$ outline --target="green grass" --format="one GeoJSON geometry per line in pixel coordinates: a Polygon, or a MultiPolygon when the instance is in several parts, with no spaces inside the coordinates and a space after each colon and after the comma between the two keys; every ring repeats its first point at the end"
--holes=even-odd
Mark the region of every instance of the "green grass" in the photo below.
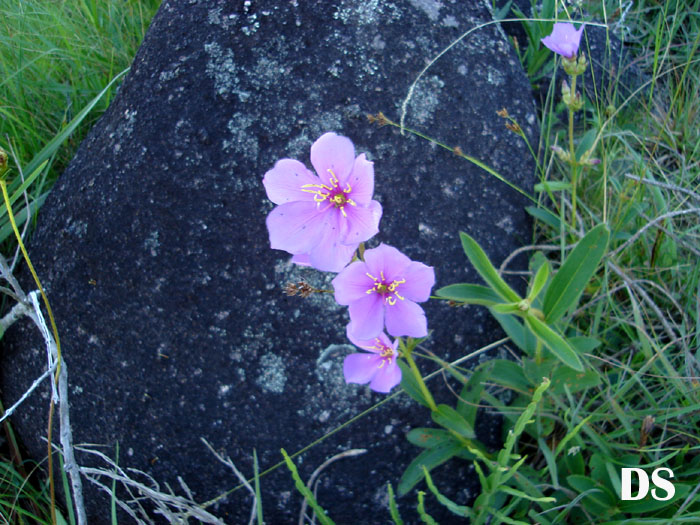
{"type": "MultiPolygon", "coordinates": [[[[66,0],[53,2],[0,0],[0,146],[9,151],[13,150],[21,165],[25,165],[72,120],[74,116],[108,84],[113,77],[129,66],[160,0],[66,0]]],[[[101,100],[95,109],[52,159],[49,167],[29,192],[34,199],[47,190],[66,166],[89,128],[109,104],[115,92],[113,87],[101,100]]]]}
{"type": "MultiPolygon", "coordinates": [[[[596,141],[595,155],[602,163],[584,169],[577,176],[578,194],[576,228],[554,227],[558,222],[570,224],[571,196],[566,190],[540,194],[539,207],[553,211],[548,222],[536,222],[532,243],[551,247],[532,257],[533,273],[547,258],[554,275],[580,236],[606,222],[612,237],[597,272],[584,289],[581,303],[564,317],[563,335],[595,337],[602,344],[585,352],[587,376],[576,376],[569,390],[552,382],[536,408],[529,393],[516,381],[509,383],[513,369],[501,363],[502,376],[482,376],[485,382],[513,389],[515,402],[504,407],[487,387],[475,387],[473,403],[491,403],[504,413],[506,430],[514,427],[525,410],[536,411],[518,426],[520,438],[508,446],[528,458],[519,468],[519,489],[485,498],[504,516],[527,521],[593,523],[603,520],[640,517],[613,497],[619,488],[619,466],[653,464],[673,468],[681,498],[658,515],[651,511],[644,516],[657,523],[681,523],[700,518],[700,436],[700,214],[700,103],[697,92],[700,81],[700,2],[639,0],[629,5],[617,0],[582,2],[588,12],[622,30],[626,47],[649,80],[629,98],[624,99],[614,87],[587,102],[574,128],[577,145],[586,134],[596,141]],[[536,504],[514,496],[526,492],[537,495],[536,504]]],[[[2,87],[0,145],[13,150],[22,165],[27,165],[131,60],[158,2],[121,1],[23,2],[0,0],[0,83],[2,87]]],[[[570,167],[552,154],[549,146],[568,142],[565,108],[557,104],[563,73],[559,68],[544,107],[553,111],[541,113],[542,143],[536,148],[542,168],[536,177],[555,182],[571,182],[570,167]]],[[[24,482],[25,478],[6,457],[0,464],[0,516],[11,522],[8,511],[42,513],[40,520],[48,521],[46,491],[24,482]]],[[[113,88],[34,180],[28,192],[31,201],[38,203],[74,153],[78,143],[113,96],[113,88]]],[[[531,368],[554,376],[554,367],[535,368],[546,362],[539,351],[534,357],[523,354],[520,370],[531,368]]],[[[461,369],[453,375],[471,379],[473,371],[461,369]]],[[[504,465],[514,465],[507,453],[498,459],[504,465]]],[[[562,3],[545,2],[562,15],[562,3]]],[[[571,19],[580,20],[582,15],[569,7],[571,19]]],[[[531,75],[542,81],[535,66],[531,75]]]]}

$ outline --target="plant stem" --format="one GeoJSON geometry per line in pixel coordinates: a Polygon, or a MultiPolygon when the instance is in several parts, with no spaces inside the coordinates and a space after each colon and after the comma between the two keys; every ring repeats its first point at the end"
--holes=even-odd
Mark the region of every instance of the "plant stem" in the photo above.
{"type": "MultiPolygon", "coordinates": [[[[572,217],[571,221],[572,229],[575,229],[576,222],[577,188],[578,164],[575,153],[574,136],[574,110],[572,105],[568,105],[568,122],[569,148],[571,171],[572,197],[572,217]]],[[[572,101],[576,98],[576,75],[570,75],[571,89],[571,95],[572,101]]]]}
{"type": "Polygon", "coordinates": [[[437,411],[437,406],[430,392],[424,382],[421,374],[411,354],[415,346],[415,343],[410,337],[408,341],[405,345],[401,340],[401,344],[404,356],[414,376],[425,399],[429,404],[431,411],[437,411]]]}

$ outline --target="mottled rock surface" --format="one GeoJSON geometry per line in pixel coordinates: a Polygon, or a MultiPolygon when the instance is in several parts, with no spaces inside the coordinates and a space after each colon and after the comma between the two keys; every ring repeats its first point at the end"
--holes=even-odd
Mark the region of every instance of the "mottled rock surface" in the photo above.
{"type": "MultiPolygon", "coordinates": [[[[265,215],[272,209],[260,181],[278,158],[293,157],[307,163],[310,144],[326,130],[346,135],[375,163],[376,194],[384,209],[379,235],[369,245],[385,242],[436,268],[437,286],[478,279],[461,250],[457,235],[463,229],[479,240],[496,263],[531,238],[522,196],[473,165],[421,139],[368,124],[366,114],[381,111],[397,121],[407,89],[427,62],[474,25],[490,20],[489,2],[344,0],[340,1],[164,1],[117,96],[43,206],[30,252],[52,300],[70,373],[70,397],[75,442],[100,443],[108,456],[119,443],[119,466],[141,469],[179,493],[178,475],[203,502],[239,484],[200,442],[203,437],[251,476],[254,448],[263,470],[281,460],[280,447],[291,453],[311,443],[384,397],[342,380],[342,358],[350,350],[344,336],[347,313],[327,294],[304,300],[282,294],[286,282],[302,279],[326,288],[333,276],[289,265],[287,254],[268,249],[265,215]]],[[[505,106],[535,141],[536,125],[528,83],[499,26],[491,25],[472,33],[431,67],[416,86],[405,123],[484,161],[527,190],[534,182],[534,164],[523,141],[506,130],[496,111],[505,106]]],[[[408,428],[430,424],[427,413],[401,395],[302,455],[298,461],[305,480],[327,458],[349,448],[368,448],[368,454],[334,463],[322,475],[317,497],[337,523],[386,523],[386,481],[394,482],[418,451],[404,440],[408,428]]],[[[447,360],[458,357],[500,337],[495,324],[482,308],[455,309],[432,303],[426,308],[433,337],[425,346],[447,360]]],[[[18,398],[45,365],[42,343],[28,324],[11,329],[4,340],[0,377],[5,407],[18,398]]],[[[286,470],[280,468],[262,479],[264,513],[268,523],[292,523],[302,503],[286,470]]],[[[44,458],[48,390],[35,393],[12,420],[32,456],[44,458]]],[[[436,470],[439,484],[451,498],[463,503],[474,496],[479,485],[467,462],[436,470]]],[[[247,521],[250,499],[241,489],[211,509],[229,524],[247,521]]],[[[109,522],[108,499],[86,487],[92,524],[109,522]]],[[[500,438],[498,423],[484,415],[479,433],[486,442],[496,444],[500,438]]],[[[415,493],[398,501],[408,522],[415,504],[415,493]]],[[[90,465],[96,460],[79,453],[78,461],[90,465]]],[[[441,509],[431,500],[428,508],[439,518],[441,509]]]]}

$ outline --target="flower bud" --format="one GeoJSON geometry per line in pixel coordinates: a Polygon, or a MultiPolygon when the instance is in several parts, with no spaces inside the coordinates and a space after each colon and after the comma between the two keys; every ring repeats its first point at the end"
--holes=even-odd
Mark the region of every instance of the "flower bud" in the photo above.
{"type": "Polygon", "coordinates": [[[3,150],[5,149],[0,148],[0,177],[4,176],[4,175],[8,170],[8,155],[6,151],[3,150]]]}
{"type": "Polygon", "coordinates": [[[587,67],[587,60],[584,53],[582,53],[577,57],[575,55],[569,58],[563,57],[562,62],[563,67],[566,73],[571,76],[576,76],[580,75],[584,73],[587,67]]]}
{"type": "Polygon", "coordinates": [[[570,154],[562,148],[560,146],[554,145],[550,147],[552,148],[551,149],[557,156],[561,161],[566,163],[570,163],[571,159],[570,154]]]}

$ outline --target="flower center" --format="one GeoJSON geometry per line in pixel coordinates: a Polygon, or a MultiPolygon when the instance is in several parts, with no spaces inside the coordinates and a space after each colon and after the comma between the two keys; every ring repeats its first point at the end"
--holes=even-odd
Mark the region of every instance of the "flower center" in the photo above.
{"type": "Polygon", "coordinates": [[[383,344],[379,338],[375,338],[376,344],[371,347],[362,347],[368,350],[373,351],[379,354],[382,360],[378,368],[381,368],[385,365],[391,365],[395,355],[397,354],[394,349],[390,347],[383,344]]]}
{"type": "Polygon", "coordinates": [[[365,293],[369,294],[376,292],[384,297],[385,304],[392,306],[396,303],[397,297],[400,301],[405,299],[400,295],[396,291],[400,284],[406,283],[405,279],[395,280],[388,285],[382,270],[380,273],[380,278],[374,277],[370,273],[366,273],[367,276],[374,281],[372,288],[368,289],[365,293]]]}
{"type": "Polygon", "coordinates": [[[340,187],[338,178],[331,169],[327,169],[331,176],[329,181],[331,186],[323,184],[308,184],[302,185],[302,191],[314,194],[314,200],[320,208],[320,204],[328,199],[329,205],[320,211],[324,211],[333,206],[341,211],[342,215],[347,218],[344,208],[346,204],[356,207],[356,203],[348,197],[352,190],[348,182],[344,190],[340,187]]]}

